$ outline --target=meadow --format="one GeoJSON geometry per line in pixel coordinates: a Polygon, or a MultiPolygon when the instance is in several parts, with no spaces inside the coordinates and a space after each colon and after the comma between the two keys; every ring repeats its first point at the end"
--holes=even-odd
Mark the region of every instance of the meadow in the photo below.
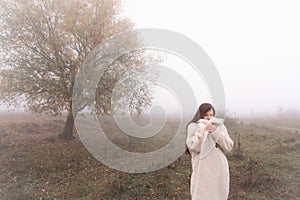
{"type": "MultiPolygon", "coordinates": [[[[21,113],[1,113],[0,118],[0,199],[137,199],[190,199],[189,189],[191,170],[191,160],[189,154],[184,154],[169,166],[159,170],[147,173],[127,173],[113,169],[96,160],[86,149],[81,142],[75,128],[74,132],[75,138],[70,140],[63,139],[57,136],[63,131],[65,117],[52,117],[21,113]]],[[[299,199],[300,195],[300,129],[298,121],[279,124],[276,120],[259,123],[255,118],[242,120],[231,118],[225,122],[229,133],[235,144],[234,149],[227,155],[230,169],[230,192],[229,199],[299,199]]],[[[127,137],[123,135],[122,138],[116,136],[119,130],[109,126],[112,119],[107,118],[105,122],[106,126],[106,132],[110,132],[110,139],[121,147],[134,151],[141,147],[140,140],[127,137]]],[[[176,122],[172,121],[167,123],[161,134],[152,140],[147,147],[147,150],[152,150],[167,143],[176,127],[176,122]]]]}

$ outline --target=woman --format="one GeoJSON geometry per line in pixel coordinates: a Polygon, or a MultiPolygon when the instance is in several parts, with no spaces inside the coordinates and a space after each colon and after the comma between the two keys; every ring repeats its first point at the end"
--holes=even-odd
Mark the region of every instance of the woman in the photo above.
{"type": "Polygon", "coordinates": [[[228,134],[227,129],[223,123],[217,124],[211,124],[209,120],[215,119],[215,108],[209,103],[202,103],[198,109],[192,121],[187,126],[187,133],[186,144],[191,155],[192,169],[190,189],[192,200],[227,200],[229,193],[229,168],[227,159],[224,153],[230,152],[234,143],[228,134]]]}

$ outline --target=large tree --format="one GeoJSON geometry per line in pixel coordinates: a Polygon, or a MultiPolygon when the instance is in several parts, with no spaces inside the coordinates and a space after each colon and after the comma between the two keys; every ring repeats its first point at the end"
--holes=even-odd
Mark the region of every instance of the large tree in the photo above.
{"type": "MultiPolygon", "coordinates": [[[[77,106],[78,110],[72,110],[72,95],[75,78],[82,63],[95,47],[110,37],[133,29],[133,23],[122,16],[122,9],[120,0],[1,0],[0,15],[0,33],[1,51],[0,56],[1,60],[0,89],[0,99],[16,106],[21,100],[26,102],[26,109],[34,112],[60,115],[63,110],[68,112],[65,128],[61,135],[65,137],[72,137],[72,132],[76,115],[85,105],[81,107],[77,106]]],[[[127,71],[147,63],[154,63],[158,61],[143,50],[139,50],[122,55],[111,63],[99,81],[96,94],[97,112],[101,114],[111,114],[110,96],[113,89],[127,71]]],[[[151,88],[146,84],[141,84],[132,96],[137,100],[132,100],[129,109],[140,112],[151,104],[151,88]]],[[[119,106],[120,111],[125,109],[119,106]]]]}

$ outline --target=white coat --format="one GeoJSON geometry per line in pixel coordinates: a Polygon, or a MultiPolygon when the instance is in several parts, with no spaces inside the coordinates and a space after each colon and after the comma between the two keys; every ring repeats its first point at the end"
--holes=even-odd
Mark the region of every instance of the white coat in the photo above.
{"type": "Polygon", "coordinates": [[[198,121],[198,123],[190,123],[187,128],[187,134],[186,143],[189,150],[191,154],[192,172],[190,183],[190,192],[192,200],[227,200],[229,193],[229,168],[227,159],[225,154],[231,151],[234,143],[230,137],[224,124],[218,125],[216,130],[214,132],[210,133],[204,129],[206,124],[198,121]],[[201,155],[201,151],[206,153],[201,155]]]}

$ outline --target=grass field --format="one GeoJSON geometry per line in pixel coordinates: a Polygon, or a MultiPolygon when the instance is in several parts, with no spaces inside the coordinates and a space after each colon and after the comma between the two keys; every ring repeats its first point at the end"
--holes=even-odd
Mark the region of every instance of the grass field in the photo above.
{"type": "MultiPolygon", "coordinates": [[[[50,117],[25,114],[6,114],[0,116],[0,199],[128,199],[190,199],[189,189],[191,170],[191,160],[189,154],[184,154],[176,161],[167,167],[153,172],[134,174],[118,171],[106,166],[94,158],[85,148],[77,136],[72,140],[63,140],[56,136],[63,131],[65,118],[61,117],[54,118],[50,117]]],[[[300,129],[289,126],[282,128],[278,126],[274,127],[271,123],[258,124],[254,121],[241,121],[229,120],[226,124],[229,133],[235,144],[233,151],[227,155],[230,168],[230,199],[299,199],[300,195],[300,129]]],[[[167,142],[161,139],[168,139],[168,133],[174,132],[174,124],[168,123],[166,127],[162,130],[162,134],[150,143],[162,146],[167,142]]],[[[132,140],[128,141],[125,136],[120,143],[120,147],[133,149],[139,145],[140,140],[132,140]]],[[[113,134],[118,130],[109,129],[113,134]]],[[[155,148],[149,144],[148,148],[155,148]]]]}

